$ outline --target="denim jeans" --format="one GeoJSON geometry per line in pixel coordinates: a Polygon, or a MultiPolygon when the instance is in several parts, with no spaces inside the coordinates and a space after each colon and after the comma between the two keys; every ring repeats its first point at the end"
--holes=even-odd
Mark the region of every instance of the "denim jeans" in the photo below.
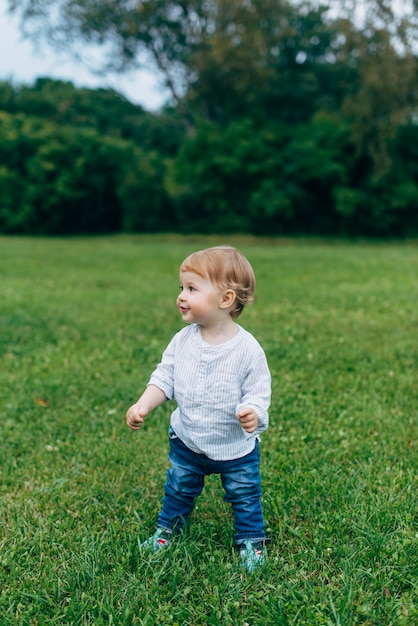
{"type": "Polygon", "coordinates": [[[213,461],[203,454],[197,454],[189,449],[175,434],[170,426],[169,434],[170,448],[169,458],[171,465],[167,472],[162,509],[158,517],[158,525],[175,532],[180,532],[188,520],[193,509],[196,499],[203,491],[205,475],[219,474],[225,491],[224,499],[232,505],[235,530],[235,540],[238,545],[247,539],[256,541],[265,539],[264,523],[261,502],[260,457],[258,440],[253,451],[242,458],[224,461],[213,461]]]}

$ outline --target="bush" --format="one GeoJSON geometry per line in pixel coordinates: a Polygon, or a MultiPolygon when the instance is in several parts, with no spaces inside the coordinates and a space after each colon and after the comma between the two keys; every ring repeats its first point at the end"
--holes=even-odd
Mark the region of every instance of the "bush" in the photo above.
{"type": "Polygon", "coordinates": [[[167,202],[162,183],[163,175],[161,164],[154,154],[149,158],[130,142],[108,136],[103,137],[94,129],[58,125],[19,115],[14,116],[3,113],[0,119],[0,231],[7,233],[41,233],[45,234],[96,233],[116,231],[122,229],[158,229],[161,225],[167,202]]]}

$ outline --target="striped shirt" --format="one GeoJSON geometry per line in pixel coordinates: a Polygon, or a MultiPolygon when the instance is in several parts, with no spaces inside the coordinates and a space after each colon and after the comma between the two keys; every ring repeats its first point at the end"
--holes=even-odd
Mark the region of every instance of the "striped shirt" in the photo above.
{"type": "Polygon", "coordinates": [[[256,438],[268,427],[268,411],[271,393],[271,378],[265,353],[255,338],[240,326],[236,335],[225,343],[211,346],[202,340],[199,324],[190,324],[175,335],[164,352],[160,363],[152,374],[149,383],[155,385],[163,391],[168,399],[176,399],[177,405],[171,416],[171,425],[177,436],[194,452],[203,454],[214,460],[230,460],[243,457],[253,450],[256,438]],[[259,421],[257,431],[248,434],[241,426],[237,414],[244,407],[251,407],[256,411],[259,421]]]}

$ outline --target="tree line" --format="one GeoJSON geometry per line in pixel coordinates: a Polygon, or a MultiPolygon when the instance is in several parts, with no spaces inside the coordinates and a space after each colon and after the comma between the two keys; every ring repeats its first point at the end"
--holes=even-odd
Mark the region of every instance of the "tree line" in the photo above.
{"type": "Polygon", "coordinates": [[[306,234],[353,236],[417,236],[418,230],[418,74],[415,13],[397,15],[388,0],[364,1],[367,10],[362,24],[351,12],[336,11],[314,2],[295,3],[276,0],[162,2],[151,0],[138,4],[123,0],[106,3],[68,1],[13,0],[26,25],[34,27],[33,33],[51,35],[59,43],[84,37],[88,42],[111,45],[110,63],[120,71],[132,65],[141,53],[150,55],[172,93],[171,101],[158,113],[149,113],[110,90],[78,89],[68,82],[39,79],[31,86],[17,86],[7,82],[0,83],[0,231],[6,233],[87,233],[124,231],[141,232],[169,231],[213,233],[306,234]],[[58,5],[52,25],[47,6],[58,5]]]}

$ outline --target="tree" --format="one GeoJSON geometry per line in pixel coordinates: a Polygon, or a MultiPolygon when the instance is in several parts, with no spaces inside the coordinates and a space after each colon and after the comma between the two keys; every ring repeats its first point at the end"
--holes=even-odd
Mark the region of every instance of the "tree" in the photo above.
{"type": "Polygon", "coordinates": [[[131,228],[152,229],[164,219],[165,197],[162,182],[161,160],[151,153],[150,157],[131,142],[118,138],[99,134],[95,129],[67,125],[63,126],[38,118],[18,114],[12,115],[0,111],[0,232],[57,234],[115,232],[124,227],[131,228]],[[143,214],[141,219],[135,215],[143,214]],[[150,203],[149,194],[153,195],[150,203]]]}
{"type": "Polygon", "coordinates": [[[198,115],[223,124],[236,116],[278,116],[290,122],[305,121],[320,108],[333,111],[340,109],[344,100],[345,113],[353,120],[353,137],[362,149],[368,150],[383,172],[389,161],[386,143],[399,123],[403,123],[417,107],[417,61],[415,44],[418,25],[418,19],[413,11],[413,0],[402,3],[402,12],[396,0],[342,0],[331,3],[329,8],[319,1],[292,2],[288,0],[102,0],[9,0],[10,10],[20,14],[25,33],[34,38],[43,37],[51,45],[67,50],[83,44],[102,47],[104,53],[100,71],[122,71],[141,63],[152,63],[172,93],[173,101],[189,127],[193,128],[198,115]],[[371,117],[378,103],[378,122],[371,117]]]}
{"type": "MultiPolygon", "coordinates": [[[[398,13],[396,0],[335,0],[328,9],[324,1],[244,0],[9,0],[10,8],[18,12],[29,35],[43,33],[55,46],[84,43],[104,47],[102,70],[122,70],[151,59],[172,92],[173,106],[161,118],[136,115],[141,124],[130,124],[127,103],[116,103],[104,93],[90,112],[86,97],[79,98],[73,112],[80,110],[77,125],[95,117],[111,136],[133,139],[139,148],[135,158],[140,168],[126,175],[119,199],[124,199],[126,227],[158,228],[158,222],[192,230],[298,231],[386,233],[408,214],[412,225],[416,188],[416,170],[402,176],[400,162],[408,154],[407,143],[415,137],[418,105],[418,68],[416,47],[417,17],[410,11],[412,0],[402,3],[403,13],[398,13]],[[136,180],[152,195],[158,220],[138,209],[136,180]],[[171,135],[162,129],[167,121],[176,132],[171,135]],[[187,134],[177,126],[180,116],[186,123],[187,134]],[[170,199],[175,207],[175,215],[169,215],[170,199]],[[118,112],[112,121],[106,110],[118,112]]],[[[4,188],[11,186],[10,178],[4,173],[4,188]]],[[[71,107],[62,113],[62,119],[70,115],[71,107]]],[[[46,93],[46,83],[40,91],[46,93]]]]}
{"type": "Polygon", "coordinates": [[[39,77],[32,86],[13,86],[7,83],[0,83],[0,109],[9,113],[19,112],[32,117],[42,118],[60,125],[73,125],[79,128],[93,128],[100,134],[134,141],[145,150],[156,150],[165,156],[172,156],[176,152],[184,134],[184,128],[180,116],[172,109],[166,108],[158,113],[147,112],[141,106],[133,104],[124,97],[110,89],[76,88],[71,82],[39,77]]]}
{"type": "MultiPolygon", "coordinates": [[[[20,15],[24,32],[38,41],[42,38],[50,45],[76,53],[80,43],[102,47],[104,54],[97,69],[104,71],[119,71],[151,61],[160,72],[176,103],[180,102],[189,88],[199,77],[199,56],[210,54],[218,66],[236,53],[252,67],[256,65],[262,70],[266,55],[273,54],[281,37],[287,39],[293,46],[293,51],[288,47],[291,56],[299,53],[297,38],[292,42],[292,29],[287,18],[291,14],[296,18],[324,10],[323,3],[312,1],[293,2],[286,0],[153,0],[36,0],[8,0],[9,10],[20,15]]],[[[365,26],[386,30],[410,52],[415,41],[418,24],[414,0],[403,1],[401,11],[395,9],[401,5],[394,0],[338,0],[332,3],[332,19],[344,17],[353,23],[359,23],[359,7],[366,18],[365,26]]],[[[317,47],[317,42],[307,40],[309,51],[317,47]]]]}
{"type": "Polygon", "coordinates": [[[189,58],[200,42],[202,33],[207,27],[213,3],[205,0],[195,0],[175,2],[168,0],[144,0],[140,2],[129,0],[104,0],[100,2],[92,0],[9,0],[9,9],[21,16],[24,33],[29,37],[46,40],[50,45],[62,50],[72,49],[74,54],[79,43],[89,46],[99,46],[104,50],[103,60],[96,69],[103,72],[128,70],[140,63],[152,63],[162,75],[166,85],[170,89],[176,105],[181,101],[190,79],[189,58]]]}

